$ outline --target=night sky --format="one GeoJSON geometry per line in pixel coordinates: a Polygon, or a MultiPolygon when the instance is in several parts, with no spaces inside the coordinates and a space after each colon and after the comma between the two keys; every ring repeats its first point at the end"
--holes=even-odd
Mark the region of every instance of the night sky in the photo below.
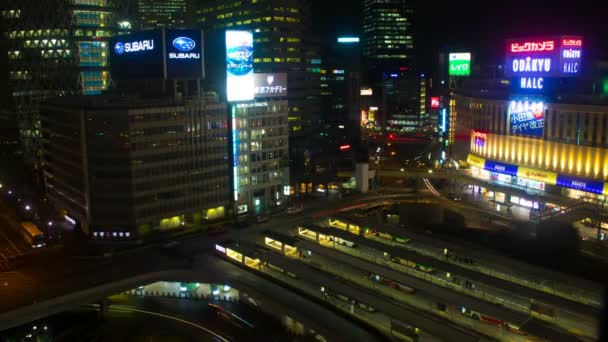
{"type": "MultiPolygon", "coordinates": [[[[484,1],[460,0],[450,1],[414,0],[416,12],[414,19],[415,31],[415,44],[418,63],[422,69],[430,71],[436,65],[438,49],[472,51],[476,63],[485,64],[502,63],[506,38],[540,35],[571,34],[584,36],[587,57],[608,59],[608,3],[598,6],[602,1],[575,0],[569,1],[523,1],[519,0],[505,1],[488,0],[484,1]]],[[[358,0],[313,0],[313,22],[315,30],[319,35],[355,33],[360,35],[361,25],[361,6],[358,0]]]]}

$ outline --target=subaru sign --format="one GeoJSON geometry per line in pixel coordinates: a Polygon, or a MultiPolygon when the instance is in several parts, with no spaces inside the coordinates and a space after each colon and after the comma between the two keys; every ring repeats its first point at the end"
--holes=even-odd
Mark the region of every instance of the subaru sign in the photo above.
{"type": "Polygon", "coordinates": [[[254,94],[253,57],[253,35],[251,31],[247,31],[227,30],[225,35],[226,41],[226,56],[227,90],[227,99],[229,102],[254,100],[254,94]]]}
{"type": "Polygon", "coordinates": [[[160,78],[164,78],[162,43],[162,31],[144,31],[127,35],[116,36],[112,38],[109,51],[110,57],[110,63],[112,78],[116,80],[127,79],[160,78]]]}
{"type": "Polygon", "coordinates": [[[166,59],[166,79],[196,79],[203,78],[204,74],[203,65],[203,38],[202,31],[198,30],[181,30],[165,29],[165,42],[166,49],[165,53],[166,59]]]}
{"type": "Polygon", "coordinates": [[[178,30],[160,29],[156,30],[137,32],[129,35],[117,36],[112,39],[113,49],[110,50],[110,60],[113,79],[131,79],[144,78],[153,79],[157,78],[172,79],[195,79],[204,77],[203,69],[202,30],[178,30]]]}
{"type": "Polygon", "coordinates": [[[195,41],[190,38],[186,37],[179,37],[174,39],[172,45],[177,49],[181,51],[186,52],[193,50],[196,45],[195,41]]]}
{"type": "Polygon", "coordinates": [[[119,55],[123,54],[125,50],[124,44],[121,42],[117,42],[114,47],[115,51],[116,54],[119,55]]]}

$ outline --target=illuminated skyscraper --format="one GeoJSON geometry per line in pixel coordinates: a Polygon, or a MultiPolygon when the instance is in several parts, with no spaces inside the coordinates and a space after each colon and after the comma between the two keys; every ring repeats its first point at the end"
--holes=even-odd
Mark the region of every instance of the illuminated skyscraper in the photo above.
{"type": "Polygon", "coordinates": [[[284,72],[288,74],[289,101],[289,118],[292,135],[302,133],[317,122],[320,116],[319,77],[321,63],[318,45],[312,39],[310,32],[310,0],[276,0],[242,1],[212,0],[204,2],[192,11],[196,24],[211,34],[215,31],[221,31],[225,29],[246,29],[254,32],[254,69],[255,73],[274,72],[284,72]]]}
{"type": "Polygon", "coordinates": [[[412,19],[414,10],[411,6],[411,1],[405,0],[363,0],[363,35],[362,39],[363,47],[363,54],[367,59],[371,66],[380,67],[387,65],[397,65],[403,67],[411,67],[412,53],[414,47],[413,43],[412,28],[412,19]]]}
{"type": "Polygon", "coordinates": [[[40,122],[38,110],[39,103],[51,97],[78,94],[88,95],[99,94],[109,86],[107,41],[117,30],[116,12],[118,5],[110,0],[51,0],[42,2],[35,0],[5,0],[0,3],[0,12],[8,54],[8,81],[9,103],[0,110],[6,111],[5,117],[13,117],[17,123],[23,151],[27,159],[36,163],[40,157],[40,122]]]}
{"type": "Polygon", "coordinates": [[[142,30],[160,28],[185,28],[186,0],[137,0],[137,9],[139,25],[142,30]]]}

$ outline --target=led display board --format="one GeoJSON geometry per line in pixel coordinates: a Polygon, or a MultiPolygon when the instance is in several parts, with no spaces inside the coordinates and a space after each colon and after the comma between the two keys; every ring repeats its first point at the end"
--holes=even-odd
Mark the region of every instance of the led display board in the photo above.
{"type": "Polygon", "coordinates": [[[203,67],[204,62],[202,30],[176,30],[162,29],[160,30],[142,31],[127,35],[113,37],[110,43],[110,63],[113,79],[124,79],[198,79],[204,77],[203,67]]]}
{"type": "Polygon", "coordinates": [[[525,101],[511,101],[508,110],[508,122],[510,134],[542,137],[543,133],[545,116],[544,112],[545,110],[543,102],[525,101]]]}
{"type": "Polygon", "coordinates": [[[203,78],[204,74],[203,65],[203,32],[199,30],[172,30],[167,29],[165,32],[165,43],[166,73],[168,79],[194,79],[203,78]]]}
{"type": "Polygon", "coordinates": [[[469,76],[471,67],[471,53],[449,53],[449,76],[469,76]]]}
{"type": "Polygon", "coordinates": [[[225,35],[226,39],[227,99],[230,102],[254,100],[254,95],[253,53],[253,36],[252,31],[227,30],[225,35]]]}
{"type": "Polygon", "coordinates": [[[254,73],[254,92],[255,98],[261,98],[284,97],[288,96],[287,83],[287,73],[254,73]]]}

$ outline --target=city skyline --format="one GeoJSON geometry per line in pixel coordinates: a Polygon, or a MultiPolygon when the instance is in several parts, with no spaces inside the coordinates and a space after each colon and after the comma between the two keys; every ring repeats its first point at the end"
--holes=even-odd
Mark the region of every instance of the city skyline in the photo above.
{"type": "Polygon", "coordinates": [[[607,338],[608,230],[608,23],[591,3],[462,1],[449,3],[400,0],[51,0],[58,11],[48,11],[33,0],[9,0],[0,4],[0,82],[0,158],[0,340],[149,341],[393,341],[603,341],[607,338]]]}

